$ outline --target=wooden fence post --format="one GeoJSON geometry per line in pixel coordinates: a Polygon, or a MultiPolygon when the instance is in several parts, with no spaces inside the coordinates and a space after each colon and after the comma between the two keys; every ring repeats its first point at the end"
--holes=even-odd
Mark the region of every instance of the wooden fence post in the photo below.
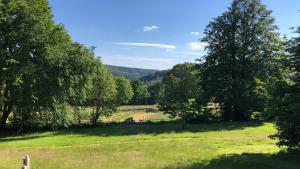
{"type": "Polygon", "coordinates": [[[29,155],[27,155],[22,158],[23,162],[23,164],[22,169],[30,169],[30,159],[29,155]]]}

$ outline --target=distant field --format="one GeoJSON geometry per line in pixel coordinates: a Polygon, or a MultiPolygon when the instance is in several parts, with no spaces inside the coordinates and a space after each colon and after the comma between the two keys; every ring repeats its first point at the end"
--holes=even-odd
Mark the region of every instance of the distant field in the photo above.
{"type": "Polygon", "coordinates": [[[275,146],[275,141],[268,138],[269,135],[275,132],[272,123],[225,123],[193,125],[188,125],[186,129],[182,130],[180,125],[172,122],[168,122],[164,125],[143,123],[139,124],[122,124],[93,128],[70,129],[53,132],[40,132],[17,135],[2,133],[0,137],[0,169],[13,169],[20,168],[21,162],[21,157],[26,154],[31,155],[32,165],[32,169],[123,169],[127,168],[134,169],[177,169],[181,168],[186,169],[250,169],[299,169],[300,164],[299,153],[279,153],[280,149],[275,146]]]}
{"type": "MultiPolygon", "coordinates": [[[[112,115],[107,117],[105,116],[100,117],[100,121],[105,123],[116,122],[124,122],[126,119],[131,118],[137,122],[150,121],[154,122],[163,121],[170,121],[175,120],[177,119],[172,119],[166,114],[158,110],[157,105],[128,105],[124,106],[121,106],[117,108],[117,112],[113,113],[112,115]]],[[[84,108],[86,109],[82,110],[85,114],[87,114],[84,120],[85,121],[89,120],[89,116],[87,115],[92,112],[92,108],[84,108]]]]}

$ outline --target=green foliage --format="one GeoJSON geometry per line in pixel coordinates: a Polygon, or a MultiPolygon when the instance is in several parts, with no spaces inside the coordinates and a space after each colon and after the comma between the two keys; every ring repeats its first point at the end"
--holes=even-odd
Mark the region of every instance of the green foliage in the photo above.
{"type": "Polygon", "coordinates": [[[133,91],[129,80],[124,77],[115,77],[115,80],[117,88],[116,103],[119,105],[127,104],[131,99],[133,96],[133,91]]]}
{"type": "MultiPolygon", "coordinates": [[[[71,123],[71,117],[75,118],[79,125],[83,119],[83,115],[80,111],[80,106],[91,106],[93,110],[90,118],[92,124],[96,125],[101,116],[109,116],[115,111],[117,105],[127,104],[130,100],[132,104],[154,104],[159,102],[161,110],[173,117],[181,117],[184,122],[194,120],[210,120],[215,118],[213,111],[217,111],[220,107],[223,120],[262,120],[271,119],[275,114],[278,132],[271,137],[279,139],[278,146],[286,146],[290,149],[300,148],[300,37],[290,40],[288,52],[285,52],[285,42],[278,35],[271,12],[258,0],[233,0],[231,7],[220,16],[210,22],[205,31],[205,37],[201,40],[207,47],[207,54],[198,66],[190,63],[178,64],[167,72],[162,71],[112,66],[105,67],[94,55],[94,48],[88,48],[78,43],[73,42],[63,26],[55,23],[47,0],[0,0],[0,127],[5,128],[8,118],[12,125],[20,129],[26,128],[45,127],[56,129],[63,127],[68,127],[71,123]],[[130,84],[128,79],[121,77],[114,78],[108,69],[114,74],[125,76],[134,81],[130,84]],[[209,108],[209,103],[219,108],[209,108]],[[137,79],[141,79],[146,85],[137,79]]],[[[134,119],[127,119],[130,123],[134,119]]],[[[300,28],[296,31],[300,34],[300,28]]]]}
{"type": "Polygon", "coordinates": [[[157,81],[151,84],[148,84],[148,85],[147,89],[150,95],[149,99],[148,100],[148,104],[154,104],[158,103],[163,94],[163,85],[162,81],[157,81]]]}
{"type": "Polygon", "coordinates": [[[96,125],[100,116],[108,116],[115,111],[116,103],[117,88],[116,83],[113,76],[108,70],[105,66],[98,62],[97,66],[97,70],[92,83],[92,87],[89,93],[88,105],[93,107],[93,113],[91,117],[91,124],[96,125]]]}
{"type": "Polygon", "coordinates": [[[198,109],[198,105],[196,101],[199,97],[201,95],[199,86],[198,84],[199,82],[196,75],[197,73],[196,66],[191,63],[186,63],[175,65],[172,69],[168,71],[166,76],[163,80],[163,92],[162,97],[160,101],[160,109],[166,113],[170,114],[173,117],[180,117],[185,120],[192,120],[197,113],[198,109]]]}
{"type": "Polygon", "coordinates": [[[131,85],[132,85],[133,92],[134,94],[131,101],[132,104],[147,104],[148,99],[150,96],[150,95],[147,89],[146,85],[144,85],[140,80],[137,80],[133,81],[131,85]]]}
{"type": "MultiPolygon", "coordinates": [[[[70,125],[71,125],[71,121],[70,116],[71,118],[70,112],[72,112],[70,106],[65,104],[61,104],[57,103],[59,104],[55,104],[53,108],[50,110],[46,110],[46,112],[42,112],[42,117],[38,119],[41,119],[41,126],[44,127],[50,127],[54,130],[56,130],[61,127],[66,128],[70,125]]],[[[35,127],[34,125],[33,127],[35,127]]]]}
{"type": "MultiPolygon", "coordinates": [[[[292,73],[291,72],[290,83],[281,86],[281,88],[278,88],[283,94],[280,104],[277,105],[278,109],[277,110],[277,118],[278,118],[276,123],[278,132],[273,136],[279,139],[278,146],[286,146],[290,149],[300,148],[300,36],[291,41],[289,49],[290,55],[289,59],[292,73]]],[[[300,34],[300,29],[299,27],[297,33],[300,34]]]]}
{"type": "Polygon", "coordinates": [[[276,70],[283,56],[283,44],[276,32],[276,27],[274,24],[274,18],[271,17],[271,11],[267,10],[265,6],[261,4],[259,0],[234,0],[230,8],[220,16],[215,19],[208,25],[205,31],[205,37],[201,40],[207,44],[207,54],[200,65],[202,84],[206,97],[212,101],[220,104],[224,120],[249,120],[253,112],[264,112],[267,105],[268,88],[264,88],[273,80],[271,77],[281,73],[276,70]]]}
{"type": "Polygon", "coordinates": [[[4,0],[0,2],[0,11],[1,15],[0,20],[0,67],[1,113],[1,127],[5,127],[8,116],[12,111],[19,122],[17,127],[22,128],[31,124],[32,115],[36,112],[43,112],[47,114],[52,111],[56,111],[56,104],[61,105],[66,105],[77,102],[81,102],[85,99],[91,78],[90,74],[94,71],[94,55],[92,49],[88,49],[83,46],[72,41],[62,25],[55,25],[47,0],[34,1],[30,0],[4,0]]]}

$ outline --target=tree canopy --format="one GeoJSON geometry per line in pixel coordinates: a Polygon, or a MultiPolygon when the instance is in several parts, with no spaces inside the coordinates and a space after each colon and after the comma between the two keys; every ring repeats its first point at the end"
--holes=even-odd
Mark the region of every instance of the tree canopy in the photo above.
{"type": "MultiPolygon", "coordinates": [[[[277,138],[279,139],[278,146],[286,146],[291,149],[300,148],[300,36],[299,36],[290,41],[289,46],[288,52],[290,53],[289,57],[290,69],[291,70],[290,79],[289,83],[278,88],[283,94],[280,101],[277,105],[278,108],[276,112],[277,118],[276,122],[278,131],[273,137],[277,138]]],[[[300,35],[300,26],[297,31],[298,35],[300,35]]]]}
{"type": "Polygon", "coordinates": [[[56,104],[62,104],[83,100],[86,96],[86,90],[91,79],[89,75],[94,70],[94,55],[92,50],[72,41],[62,25],[57,25],[54,23],[50,8],[47,0],[34,1],[30,0],[4,0],[0,2],[0,56],[0,81],[2,113],[1,120],[1,126],[4,127],[10,113],[14,112],[14,120],[19,127],[29,125],[33,113],[41,112],[45,112],[54,108],[56,104]]]}
{"type": "Polygon", "coordinates": [[[89,97],[88,100],[89,104],[88,105],[93,107],[93,113],[91,119],[92,125],[96,125],[98,120],[100,116],[107,116],[111,114],[115,109],[116,105],[116,101],[117,89],[116,83],[113,76],[112,75],[105,66],[98,62],[97,69],[96,73],[92,81],[92,87],[89,93],[89,97]]]}
{"type": "Polygon", "coordinates": [[[264,111],[265,91],[263,84],[268,82],[269,78],[275,69],[274,66],[278,61],[282,54],[282,43],[280,38],[276,32],[277,27],[274,24],[274,19],[271,15],[271,11],[267,10],[265,6],[258,0],[234,0],[230,8],[220,16],[213,20],[207,27],[204,33],[205,37],[201,41],[207,45],[207,54],[201,61],[200,67],[202,72],[201,80],[205,94],[212,102],[220,103],[223,117],[224,120],[249,120],[252,113],[256,111],[260,112],[264,111]]]}
{"type": "Polygon", "coordinates": [[[120,77],[115,77],[115,78],[117,89],[116,101],[118,105],[127,104],[131,99],[133,95],[134,94],[129,80],[124,77],[118,76],[120,77]]]}
{"type": "Polygon", "coordinates": [[[146,85],[144,85],[140,80],[136,80],[134,81],[133,81],[131,85],[132,85],[133,92],[134,94],[131,101],[132,104],[147,104],[148,99],[150,95],[147,89],[146,85]]]}
{"type": "Polygon", "coordinates": [[[163,91],[162,97],[160,100],[160,109],[165,112],[169,114],[173,117],[180,117],[184,119],[184,120],[188,120],[193,119],[196,113],[195,108],[196,100],[200,94],[200,90],[197,76],[197,72],[195,64],[188,63],[181,64],[175,65],[172,69],[168,71],[166,76],[163,80],[163,87],[162,91],[163,91]]]}

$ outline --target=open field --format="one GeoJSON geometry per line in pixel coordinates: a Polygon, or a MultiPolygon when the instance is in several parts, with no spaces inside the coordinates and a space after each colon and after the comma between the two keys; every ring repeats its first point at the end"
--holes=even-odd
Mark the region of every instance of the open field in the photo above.
{"type": "MultiPolygon", "coordinates": [[[[107,117],[105,116],[100,117],[100,121],[105,123],[118,122],[123,122],[129,118],[131,118],[135,121],[137,122],[150,121],[154,122],[163,121],[170,121],[175,120],[168,117],[170,116],[163,113],[164,112],[159,111],[157,105],[128,105],[124,106],[121,106],[117,108],[117,112],[112,114],[112,115],[107,117]]],[[[81,110],[85,115],[83,120],[84,122],[88,122],[90,118],[90,114],[93,112],[92,108],[86,108],[81,110]]]]}
{"type": "Polygon", "coordinates": [[[96,128],[83,128],[63,130],[52,132],[43,132],[31,133],[20,135],[14,135],[6,133],[2,133],[0,139],[0,169],[11,169],[20,168],[21,161],[21,157],[26,154],[31,155],[33,169],[41,168],[42,169],[81,169],[85,168],[92,169],[104,168],[113,169],[136,168],[134,169],[147,168],[179,168],[192,169],[194,168],[213,169],[253,168],[258,169],[270,168],[275,169],[298,169],[300,165],[299,153],[285,153],[275,146],[275,141],[268,138],[269,135],[275,132],[272,123],[228,123],[189,125],[184,131],[179,124],[169,122],[164,125],[143,123],[126,125],[122,124],[113,125],[96,128]]]}

